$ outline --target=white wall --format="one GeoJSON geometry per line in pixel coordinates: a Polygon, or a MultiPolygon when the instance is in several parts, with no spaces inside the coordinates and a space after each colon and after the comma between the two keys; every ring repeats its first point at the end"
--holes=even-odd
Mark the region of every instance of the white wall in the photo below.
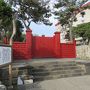
{"type": "Polygon", "coordinates": [[[86,9],[85,11],[84,9],[85,14],[83,19],[85,20],[82,22],[82,18],[80,13],[76,14],[78,15],[76,16],[78,21],[74,22],[73,25],[73,26],[77,26],[79,24],[90,22],[90,9],[86,9]]]}

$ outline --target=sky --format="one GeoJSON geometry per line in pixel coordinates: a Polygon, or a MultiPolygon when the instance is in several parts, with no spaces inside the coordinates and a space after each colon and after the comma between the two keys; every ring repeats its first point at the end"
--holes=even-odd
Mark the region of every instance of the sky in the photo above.
{"type": "Polygon", "coordinates": [[[53,36],[55,31],[56,31],[56,29],[54,25],[51,26],[47,26],[43,24],[39,25],[34,23],[35,22],[32,22],[30,27],[32,31],[33,35],[43,36],[41,35],[49,36],[53,36]]]}
{"type": "Polygon", "coordinates": [[[48,36],[53,36],[55,31],[56,31],[56,26],[55,28],[56,20],[54,20],[54,16],[53,15],[50,19],[51,22],[53,22],[53,25],[52,26],[41,24],[35,24],[33,21],[30,26],[30,27],[32,31],[33,34],[35,35],[39,35],[39,36],[43,35],[48,36]]]}

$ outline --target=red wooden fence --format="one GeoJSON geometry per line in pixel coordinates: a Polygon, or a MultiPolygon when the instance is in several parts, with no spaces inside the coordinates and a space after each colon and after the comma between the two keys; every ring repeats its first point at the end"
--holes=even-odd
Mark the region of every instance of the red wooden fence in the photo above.
{"type": "Polygon", "coordinates": [[[42,37],[38,36],[34,36],[33,37],[32,32],[31,30],[27,30],[26,35],[26,42],[22,43],[24,42],[14,42],[12,48],[13,46],[13,55],[14,59],[26,59],[26,60],[34,58],[75,58],[76,56],[76,44],[74,40],[72,43],[60,43],[60,33],[58,32],[57,31],[53,37],[49,37],[41,36],[42,37]]]}

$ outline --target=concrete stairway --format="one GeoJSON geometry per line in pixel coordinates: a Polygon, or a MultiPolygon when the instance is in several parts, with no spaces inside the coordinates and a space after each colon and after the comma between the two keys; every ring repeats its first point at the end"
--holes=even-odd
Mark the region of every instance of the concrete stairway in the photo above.
{"type": "MultiPolygon", "coordinates": [[[[36,61],[28,62],[26,63],[25,61],[24,65],[21,63],[14,63],[13,66],[12,74],[13,78],[13,85],[16,85],[17,83],[17,79],[18,75],[22,75],[25,76],[24,79],[28,79],[32,77],[30,76],[33,76],[34,82],[39,81],[54,79],[69,77],[75,76],[79,76],[84,75],[86,74],[85,67],[81,67],[84,65],[80,65],[78,64],[74,61],[63,60],[59,60],[55,61],[56,60],[52,60],[48,61],[46,60],[44,61],[36,61]]],[[[4,80],[5,85],[8,85],[9,83],[8,68],[7,69],[3,69],[1,70],[5,72],[2,73],[2,76],[4,80]]]]}
{"type": "Polygon", "coordinates": [[[28,68],[28,74],[33,76],[34,77],[34,81],[39,81],[53,79],[63,78],[68,77],[77,76],[84,75],[86,73],[84,68],[83,68],[80,66],[74,61],[60,61],[56,62],[58,61],[54,61],[52,62],[46,62],[36,63],[32,63],[28,68]]]}

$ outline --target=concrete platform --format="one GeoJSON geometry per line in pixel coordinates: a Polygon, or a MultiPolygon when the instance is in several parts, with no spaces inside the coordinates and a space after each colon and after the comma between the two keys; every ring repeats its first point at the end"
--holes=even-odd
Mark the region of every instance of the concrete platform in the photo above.
{"type": "Polygon", "coordinates": [[[40,59],[36,59],[24,60],[16,60],[12,62],[13,67],[24,67],[30,65],[32,65],[32,63],[36,63],[36,64],[40,63],[49,62],[63,62],[70,61],[74,61],[78,63],[82,63],[85,64],[89,63],[90,65],[90,60],[81,60],[77,58],[64,58],[60,59],[54,58],[44,58],[40,59]]]}
{"type": "Polygon", "coordinates": [[[61,59],[53,58],[44,58],[40,59],[36,59],[24,60],[17,60],[13,61],[12,65],[14,66],[12,67],[23,67],[28,65],[32,65],[32,63],[37,63],[38,65],[38,63],[51,62],[59,62],[72,61],[76,61],[76,59],[74,58],[65,58],[61,59]]]}

